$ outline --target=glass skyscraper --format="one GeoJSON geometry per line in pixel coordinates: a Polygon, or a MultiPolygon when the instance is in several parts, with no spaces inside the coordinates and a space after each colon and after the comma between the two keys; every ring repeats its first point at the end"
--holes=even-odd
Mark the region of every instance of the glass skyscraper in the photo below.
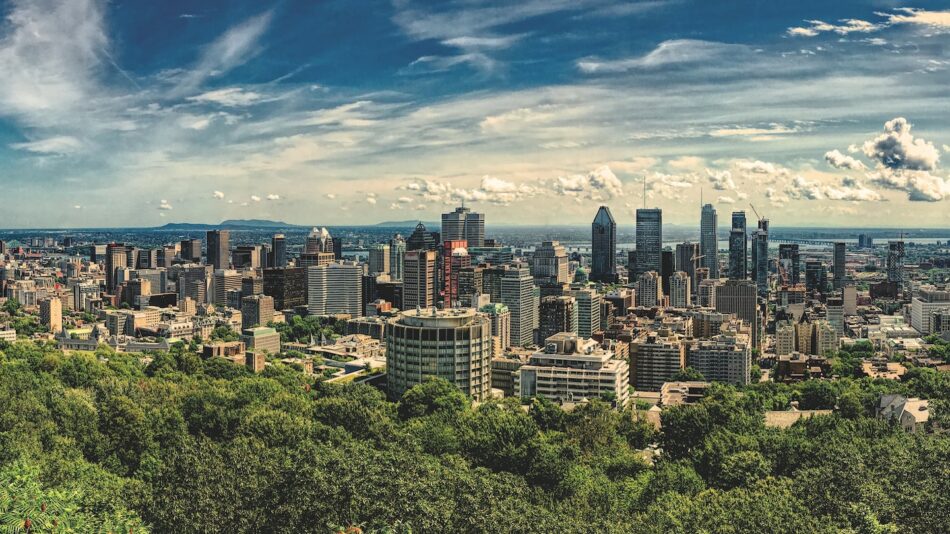
{"type": "Polygon", "coordinates": [[[717,241],[717,227],[718,219],[716,209],[710,204],[705,204],[702,208],[701,215],[700,248],[703,256],[702,265],[708,268],[710,278],[719,278],[718,244],[717,241]]]}
{"type": "Polygon", "coordinates": [[[748,271],[747,259],[748,249],[746,230],[746,215],[744,211],[737,211],[732,213],[732,222],[729,237],[729,267],[728,278],[735,280],[741,280],[746,279],[748,271]]]}
{"type": "Polygon", "coordinates": [[[661,272],[662,226],[662,210],[658,208],[652,209],[637,209],[636,214],[636,244],[637,256],[636,267],[633,277],[650,271],[661,272]]]}
{"type": "Polygon", "coordinates": [[[616,222],[607,206],[601,206],[598,211],[592,224],[592,252],[590,280],[611,283],[617,280],[616,256],[616,222]]]}

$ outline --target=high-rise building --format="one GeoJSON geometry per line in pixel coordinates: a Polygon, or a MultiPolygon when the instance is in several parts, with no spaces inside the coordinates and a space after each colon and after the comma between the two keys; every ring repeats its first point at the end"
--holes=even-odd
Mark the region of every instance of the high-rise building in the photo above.
{"type": "Polygon", "coordinates": [[[257,294],[243,297],[241,306],[242,316],[242,331],[257,326],[265,326],[273,321],[275,312],[273,297],[257,294]]]}
{"type": "Polygon", "coordinates": [[[540,306],[538,337],[541,342],[550,337],[562,332],[569,332],[576,335],[578,328],[578,312],[576,300],[572,297],[566,296],[549,296],[541,299],[540,306]]]}
{"type": "Polygon", "coordinates": [[[202,244],[200,239],[188,239],[180,241],[180,254],[181,259],[190,262],[200,263],[202,256],[202,244]]]}
{"type": "MultiPolygon", "coordinates": [[[[491,388],[492,324],[488,316],[477,313],[475,309],[463,308],[441,311],[433,309],[406,310],[388,322],[386,337],[387,387],[391,398],[398,399],[410,388],[430,378],[442,378],[453,384],[474,400],[488,400],[491,388]]],[[[407,253],[408,260],[413,251],[407,253]]]]}
{"type": "Polygon", "coordinates": [[[888,242],[888,253],[886,261],[887,281],[897,283],[899,290],[903,284],[904,280],[903,263],[904,265],[905,249],[904,242],[901,240],[888,242]]]}
{"type": "Polygon", "coordinates": [[[700,247],[703,257],[702,264],[709,269],[710,278],[719,278],[718,243],[717,227],[718,223],[717,211],[712,204],[706,204],[702,207],[701,214],[700,243],[700,247]]]}
{"type": "Polygon", "coordinates": [[[263,269],[263,294],[273,296],[276,310],[286,310],[307,305],[307,268],[301,267],[284,267],[263,269]]]}
{"type": "Polygon", "coordinates": [[[923,335],[928,335],[935,332],[934,317],[934,313],[942,309],[950,308],[950,290],[939,290],[933,286],[924,286],[919,289],[911,301],[911,326],[917,330],[923,335]]]}
{"type": "Polygon", "coordinates": [[[206,238],[207,246],[207,264],[211,265],[214,270],[224,269],[228,269],[230,266],[229,230],[212,230],[207,232],[206,238]]]}
{"type": "Polygon", "coordinates": [[[253,276],[246,276],[242,278],[241,290],[242,296],[258,295],[263,294],[263,280],[261,277],[253,276]]]}
{"type": "Polygon", "coordinates": [[[659,391],[664,383],[669,381],[679,371],[685,368],[685,349],[682,339],[679,334],[671,332],[669,328],[664,327],[655,332],[651,331],[634,340],[630,345],[631,371],[631,382],[637,391],[659,391]]]}
{"type": "Polygon", "coordinates": [[[406,247],[407,251],[420,250],[428,250],[433,251],[437,250],[440,238],[437,233],[428,231],[423,223],[419,222],[406,242],[406,247]]]}
{"type": "Polygon", "coordinates": [[[363,316],[363,295],[362,291],[363,271],[362,266],[354,262],[338,262],[325,265],[307,267],[307,310],[310,315],[325,315],[348,314],[354,317],[363,316]]]}
{"type": "Polygon", "coordinates": [[[471,257],[467,250],[467,242],[463,240],[457,241],[445,241],[443,245],[444,256],[442,264],[444,286],[442,296],[443,307],[446,308],[456,307],[460,305],[467,307],[470,304],[460,303],[459,278],[461,270],[471,266],[471,257]]]}
{"type": "Polygon", "coordinates": [[[637,292],[636,290],[637,305],[644,307],[653,307],[661,305],[663,297],[661,281],[657,272],[653,271],[649,271],[638,276],[637,281],[637,292]]]}
{"type": "Polygon", "coordinates": [[[398,233],[389,241],[390,261],[390,276],[392,281],[400,283],[403,279],[403,267],[404,257],[407,249],[405,240],[398,233]]]}
{"type": "Polygon", "coordinates": [[[558,241],[544,241],[535,251],[532,262],[532,274],[538,284],[551,283],[570,283],[569,268],[569,261],[564,247],[560,245],[558,241]]]}
{"type": "Polygon", "coordinates": [[[228,302],[228,291],[241,291],[242,279],[243,275],[239,272],[235,270],[225,269],[216,269],[212,276],[212,282],[211,303],[217,306],[226,306],[228,302]]]}
{"type": "Polygon", "coordinates": [[[62,303],[60,299],[56,297],[50,297],[40,301],[40,314],[41,324],[49,329],[50,332],[57,334],[63,329],[62,312],[62,303]]]}
{"type": "MultiPolygon", "coordinates": [[[[511,313],[511,332],[510,345],[516,347],[523,347],[534,342],[534,331],[538,326],[539,290],[534,284],[534,280],[528,268],[509,268],[504,270],[499,280],[500,288],[500,294],[497,301],[507,306],[511,313]]],[[[493,303],[497,300],[492,298],[493,303]]]]}
{"type": "Polygon", "coordinates": [[[696,270],[700,265],[700,247],[699,243],[685,242],[676,245],[674,263],[674,267],[675,271],[681,271],[687,273],[691,281],[691,287],[698,287],[699,283],[696,279],[696,270]]]}
{"type": "Polygon", "coordinates": [[[190,297],[195,303],[203,304],[207,302],[208,294],[208,288],[211,276],[211,265],[192,265],[194,266],[185,267],[179,272],[177,286],[180,300],[190,297]]]}
{"type": "Polygon", "coordinates": [[[732,213],[732,223],[729,236],[729,269],[728,278],[736,280],[742,280],[747,278],[748,268],[747,260],[748,252],[748,248],[746,230],[746,215],[744,211],[736,211],[732,213]]]}
{"type": "Polygon", "coordinates": [[[314,227],[308,235],[305,243],[304,252],[308,254],[329,253],[334,253],[334,244],[333,239],[326,228],[319,229],[314,227]]]}
{"type": "Polygon", "coordinates": [[[405,310],[412,310],[418,308],[423,309],[435,306],[436,294],[435,287],[436,257],[436,251],[415,249],[406,252],[404,260],[403,299],[403,306],[405,310]]]}
{"type": "Polygon", "coordinates": [[[768,219],[760,219],[759,223],[759,227],[753,235],[752,259],[753,261],[753,278],[760,294],[767,294],[769,289],[768,250],[768,219]]]}
{"type": "Polygon", "coordinates": [[[806,289],[810,291],[818,291],[824,294],[827,290],[827,270],[823,262],[819,260],[807,260],[805,270],[805,279],[806,289]]]}
{"type": "Polygon", "coordinates": [[[444,241],[459,241],[464,240],[472,247],[480,247],[484,246],[485,236],[485,225],[484,214],[473,212],[468,208],[462,207],[458,207],[454,212],[442,214],[441,239],[444,241]]]}
{"type": "Polygon", "coordinates": [[[369,274],[373,275],[384,274],[389,274],[391,270],[390,257],[390,248],[388,244],[383,244],[379,243],[372,246],[369,251],[368,258],[368,262],[369,274]]]}
{"type": "Polygon", "coordinates": [[[844,285],[846,273],[846,243],[842,242],[834,242],[833,267],[833,287],[836,289],[841,289],[844,285]]]}
{"type": "Polygon", "coordinates": [[[117,286],[117,269],[127,267],[127,260],[126,247],[120,243],[110,243],[106,248],[104,267],[106,278],[106,286],[109,294],[114,294],[117,286]]]}
{"type": "Polygon", "coordinates": [[[779,261],[778,265],[781,279],[783,285],[797,285],[801,283],[800,266],[800,253],[798,244],[779,244],[779,261]]]}
{"type": "Polygon", "coordinates": [[[873,248],[873,239],[870,235],[866,234],[859,234],[858,239],[858,248],[873,248]]]}
{"type": "Polygon", "coordinates": [[[659,274],[662,282],[661,286],[664,295],[668,295],[670,291],[670,282],[674,272],[676,272],[675,267],[675,252],[668,247],[661,251],[661,270],[659,274]]]}
{"type": "Polygon", "coordinates": [[[752,352],[748,336],[744,334],[721,334],[710,339],[691,341],[687,347],[686,358],[687,366],[699,372],[706,380],[741,385],[746,385],[751,382],[752,358],[752,352]]]}
{"type": "Polygon", "coordinates": [[[234,267],[238,269],[247,269],[256,270],[267,266],[262,262],[264,253],[262,245],[241,245],[236,247],[232,254],[232,262],[234,267]]]}
{"type": "Polygon", "coordinates": [[[612,283],[617,280],[616,255],[616,236],[617,225],[607,205],[600,207],[592,223],[592,239],[590,280],[599,282],[612,283]]]}
{"type": "Polygon", "coordinates": [[[488,316],[491,321],[491,331],[494,349],[493,350],[493,357],[501,356],[510,346],[511,328],[511,314],[508,308],[504,304],[496,303],[489,303],[479,308],[479,312],[488,316]]]}
{"type": "Polygon", "coordinates": [[[566,295],[574,298],[577,302],[578,316],[578,335],[586,339],[591,337],[597,332],[602,329],[603,319],[601,311],[603,296],[592,288],[582,288],[568,291],[566,295]]]}
{"type": "Polygon", "coordinates": [[[658,208],[650,209],[636,209],[636,236],[635,236],[637,256],[636,268],[633,275],[637,276],[650,271],[661,272],[662,226],[662,210],[658,208]]]}
{"type": "Polygon", "coordinates": [[[91,282],[80,282],[73,286],[73,306],[75,310],[84,311],[89,311],[88,303],[89,301],[98,299],[100,294],[100,289],[99,284],[91,282]]]}
{"type": "Polygon", "coordinates": [[[718,312],[734,314],[738,318],[746,322],[751,327],[753,348],[758,347],[761,339],[760,331],[762,323],[758,306],[758,293],[757,286],[754,282],[742,280],[729,280],[715,288],[715,308],[718,312]]]}
{"type": "Polygon", "coordinates": [[[691,305],[690,277],[684,271],[678,271],[673,274],[670,283],[670,306],[677,308],[685,308],[691,305]]]}
{"type": "Polygon", "coordinates": [[[286,238],[284,234],[275,234],[272,238],[270,257],[270,267],[275,268],[282,268],[288,265],[287,251],[286,238]]]}
{"type": "Polygon", "coordinates": [[[470,266],[459,269],[458,276],[458,299],[462,304],[462,306],[474,306],[473,299],[484,292],[483,285],[483,275],[484,267],[476,266],[470,266]]]}

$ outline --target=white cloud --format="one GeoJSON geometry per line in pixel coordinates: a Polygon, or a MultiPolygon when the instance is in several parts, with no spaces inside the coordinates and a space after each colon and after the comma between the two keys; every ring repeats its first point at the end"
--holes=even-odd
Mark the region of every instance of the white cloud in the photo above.
{"type": "Polygon", "coordinates": [[[936,31],[946,31],[950,30],[950,11],[930,11],[922,9],[912,8],[897,8],[894,13],[878,13],[881,15],[887,17],[889,23],[894,24],[912,24],[924,26],[936,31]]]}
{"type": "Polygon", "coordinates": [[[786,33],[791,36],[796,37],[812,37],[817,35],[822,32],[833,32],[839,35],[847,35],[853,33],[868,33],[876,31],[885,26],[858,19],[841,19],[838,24],[833,24],[818,20],[808,20],[809,26],[789,28],[786,33]]]}
{"type": "Polygon", "coordinates": [[[262,198],[256,195],[251,195],[250,198],[251,201],[256,202],[260,202],[262,198]]]}
{"type": "Polygon", "coordinates": [[[873,139],[866,141],[863,145],[864,154],[869,158],[878,161],[881,166],[891,169],[924,170],[934,170],[937,166],[939,159],[939,153],[936,147],[932,143],[919,138],[914,138],[911,134],[911,125],[904,117],[899,117],[886,122],[884,126],[884,133],[873,139]]]}
{"type": "Polygon", "coordinates": [[[557,194],[593,200],[607,200],[623,196],[623,187],[622,183],[607,166],[602,166],[585,175],[581,174],[557,177],[551,184],[552,188],[557,194]]]}
{"type": "Polygon", "coordinates": [[[378,199],[372,196],[367,196],[365,200],[366,200],[366,202],[372,205],[376,205],[378,201],[376,200],[378,199]]]}
{"type": "Polygon", "coordinates": [[[735,190],[736,185],[732,177],[732,173],[727,170],[715,170],[707,168],[706,171],[709,182],[710,182],[715,190],[735,190]]]}
{"type": "Polygon", "coordinates": [[[841,187],[830,186],[824,187],[824,193],[828,199],[833,200],[861,202],[881,201],[883,198],[881,194],[873,190],[866,187],[858,181],[849,177],[842,178],[841,187]]]}
{"type": "Polygon", "coordinates": [[[907,192],[909,201],[918,202],[935,202],[950,198],[950,180],[933,174],[927,171],[897,170],[884,168],[868,175],[872,183],[887,189],[907,192]]]}
{"type": "Polygon", "coordinates": [[[616,60],[607,60],[596,58],[586,58],[578,61],[577,66],[580,71],[588,74],[617,73],[638,69],[653,69],[671,65],[694,63],[716,59],[737,56],[750,50],[744,45],[688,39],[667,40],[661,43],[653,50],[645,55],[639,57],[616,60]]]}
{"type": "Polygon", "coordinates": [[[268,194],[266,197],[267,200],[272,201],[280,200],[281,197],[279,195],[275,194],[268,194]]]}
{"type": "Polygon", "coordinates": [[[789,127],[785,125],[776,123],[771,123],[766,128],[758,127],[732,126],[714,129],[708,133],[713,137],[743,137],[753,141],[768,141],[776,139],[776,136],[797,133],[801,130],[796,127],[789,127]]]}
{"type": "Polygon", "coordinates": [[[214,199],[223,199],[225,198],[225,194],[223,192],[215,190],[212,195],[214,199]]]}
{"type": "Polygon", "coordinates": [[[227,88],[210,91],[194,96],[188,98],[189,101],[204,103],[213,103],[228,107],[232,107],[249,106],[259,101],[264,97],[259,93],[245,90],[238,87],[227,88]]]}
{"type": "Polygon", "coordinates": [[[73,208],[78,210],[83,208],[81,207],[83,206],[76,204],[78,205],[74,205],[73,208]]]}
{"type": "Polygon", "coordinates": [[[835,149],[825,153],[824,157],[827,163],[833,167],[840,169],[859,170],[865,170],[866,166],[860,161],[851,156],[841,153],[839,150],[835,149]]]}
{"type": "Polygon", "coordinates": [[[336,199],[336,194],[332,193],[326,193],[324,196],[328,199],[332,200],[336,199]]]}
{"type": "Polygon", "coordinates": [[[718,203],[723,204],[732,204],[736,202],[733,198],[726,196],[719,196],[717,200],[718,203]]]}
{"type": "Polygon", "coordinates": [[[82,147],[82,143],[76,138],[69,136],[57,136],[28,142],[16,143],[11,144],[10,147],[19,150],[23,150],[35,153],[44,154],[58,154],[63,155],[78,152],[82,147]]]}
{"type": "Polygon", "coordinates": [[[167,200],[163,199],[162,199],[158,207],[159,210],[172,210],[173,208],[168,202],[167,200]]]}

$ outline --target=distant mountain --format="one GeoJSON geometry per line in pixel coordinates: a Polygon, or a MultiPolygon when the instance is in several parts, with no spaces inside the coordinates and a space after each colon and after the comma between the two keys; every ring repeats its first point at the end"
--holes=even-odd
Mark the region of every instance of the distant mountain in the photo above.
{"type": "MultiPolygon", "coordinates": [[[[414,220],[398,221],[389,221],[381,222],[375,225],[377,227],[395,227],[393,228],[415,227],[420,221],[415,219],[414,220]]],[[[437,228],[440,227],[440,223],[431,221],[422,221],[427,229],[437,228]]]]}
{"type": "Polygon", "coordinates": [[[219,229],[256,229],[273,228],[277,229],[298,228],[308,228],[304,226],[295,225],[280,221],[275,221],[255,219],[224,220],[219,224],[189,223],[169,223],[155,229],[159,230],[192,231],[219,229]]]}

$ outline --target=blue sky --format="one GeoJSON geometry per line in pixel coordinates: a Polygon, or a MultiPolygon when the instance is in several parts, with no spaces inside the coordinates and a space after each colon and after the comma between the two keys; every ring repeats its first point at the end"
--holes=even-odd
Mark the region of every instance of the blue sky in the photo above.
{"type": "Polygon", "coordinates": [[[171,221],[214,222],[228,218],[274,218],[302,224],[347,224],[430,218],[463,200],[486,213],[489,223],[588,223],[600,203],[609,204],[622,225],[632,220],[632,211],[645,203],[663,208],[668,223],[698,223],[700,195],[724,213],[753,204],[779,225],[950,226],[950,90],[950,13],[945,2],[772,2],[558,0],[419,2],[415,1],[149,2],[78,0],[0,1],[0,180],[4,199],[0,227],[156,225],[171,221]]]}

